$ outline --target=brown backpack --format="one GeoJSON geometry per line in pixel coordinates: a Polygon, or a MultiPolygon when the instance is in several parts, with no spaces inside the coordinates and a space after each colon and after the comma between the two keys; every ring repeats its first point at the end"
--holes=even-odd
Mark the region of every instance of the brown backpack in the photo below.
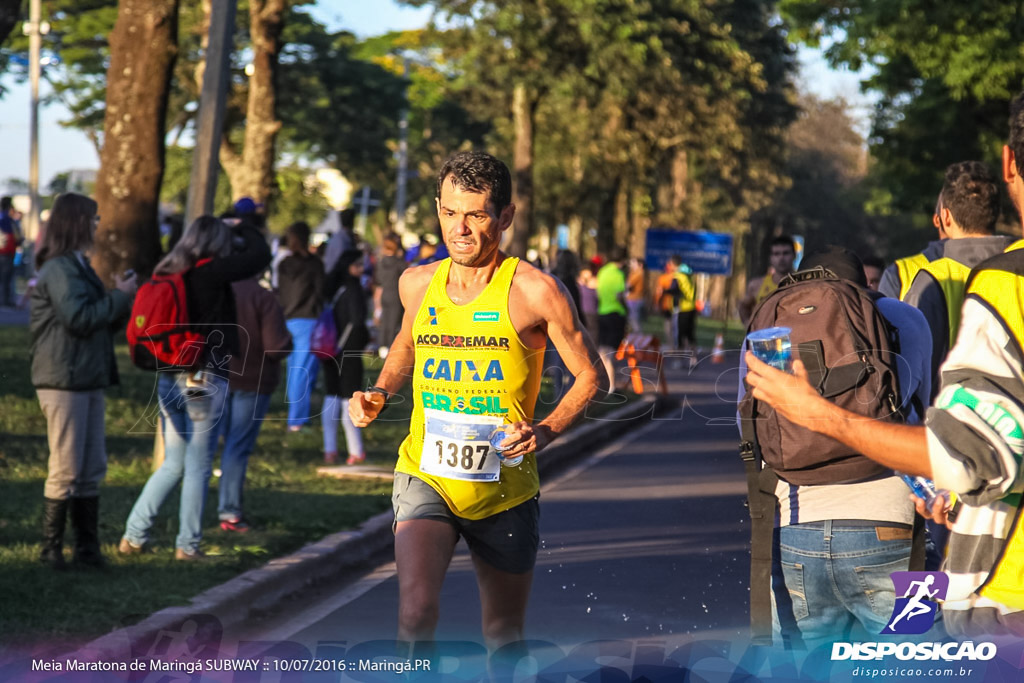
{"type": "MultiPolygon", "coordinates": [[[[793,353],[805,364],[812,385],[824,396],[840,407],[871,419],[904,422],[907,416],[901,405],[897,366],[899,358],[899,341],[897,331],[879,312],[876,302],[880,295],[838,278],[832,272],[819,267],[791,275],[781,281],[778,288],[760,304],[752,316],[747,332],[778,326],[790,327],[793,353]]],[[[842,484],[866,480],[892,472],[838,441],[794,424],[751,396],[748,389],[739,407],[744,458],[761,459],[783,480],[796,485],[842,484]]]]}

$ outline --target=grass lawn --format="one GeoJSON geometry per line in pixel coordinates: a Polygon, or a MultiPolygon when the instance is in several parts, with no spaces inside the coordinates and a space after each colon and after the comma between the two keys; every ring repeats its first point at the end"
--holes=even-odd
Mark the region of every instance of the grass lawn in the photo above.
{"type": "MultiPolygon", "coordinates": [[[[246,515],[254,529],[246,534],[223,532],[216,521],[217,479],[212,478],[204,512],[204,550],[212,557],[206,563],[184,564],[173,559],[177,523],[178,489],[169,496],[154,526],[150,553],[124,558],[115,551],[128,514],[151,471],[152,461],[155,374],[135,370],[123,345],[117,349],[122,385],[107,391],[106,418],[108,472],[101,489],[100,535],[109,564],[108,570],[54,572],[39,563],[43,490],[47,460],[46,425],[30,381],[28,329],[0,326],[0,498],[0,648],[43,643],[70,646],[133,623],[162,608],[183,604],[200,592],[331,533],[353,527],[390,506],[390,482],[340,480],[317,476],[316,468],[323,463],[320,426],[293,435],[286,430],[282,387],[275,395],[248,468],[245,496],[246,515]]],[[[393,466],[398,445],[407,432],[410,403],[394,405],[382,419],[363,432],[368,462],[393,466]]],[[[537,409],[538,418],[551,410],[551,384],[545,379],[537,409]]],[[[619,395],[587,411],[593,417],[620,405],[627,399],[619,395]]],[[[376,377],[381,361],[368,361],[368,380],[376,377]]],[[[313,413],[319,413],[320,393],[313,397],[313,413]]],[[[64,545],[74,539],[69,529],[64,545]]]]}
{"type": "MultiPolygon", "coordinates": [[[[134,622],[163,607],[186,603],[191,597],[242,572],[334,532],[355,526],[390,506],[390,483],[340,480],[317,476],[315,469],[322,461],[320,428],[287,434],[282,392],[276,394],[248,468],[245,507],[254,529],[245,535],[220,531],[216,516],[217,479],[212,478],[204,514],[204,548],[213,558],[208,562],[184,565],[173,559],[178,503],[178,490],[170,495],[153,529],[152,552],[124,559],[115,552],[129,511],[151,471],[153,441],[152,414],[155,374],[135,370],[128,360],[126,347],[117,348],[123,385],[107,392],[108,473],[101,490],[100,533],[110,570],[53,572],[37,563],[40,547],[42,496],[48,453],[45,422],[31,385],[26,327],[0,327],[0,466],[0,596],[0,643],[76,642],[134,622]]],[[[382,464],[394,463],[397,444],[408,428],[397,405],[386,415],[394,420],[363,431],[368,460],[382,464]]],[[[318,413],[320,400],[317,395],[313,411],[318,413]]]]}

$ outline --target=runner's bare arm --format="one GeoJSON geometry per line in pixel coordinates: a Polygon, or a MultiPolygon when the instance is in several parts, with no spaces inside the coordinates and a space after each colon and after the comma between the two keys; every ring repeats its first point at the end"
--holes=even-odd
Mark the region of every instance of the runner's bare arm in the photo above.
{"type": "Polygon", "coordinates": [[[876,421],[840,408],[820,395],[808,382],[805,368],[799,360],[794,361],[794,375],[784,373],[760,361],[748,351],[745,358],[748,367],[747,382],[753,388],[753,397],[766,403],[792,422],[838,440],[869,458],[887,467],[912,475],[933,476],[928,452],[925,427],[876,421]]]}
{"type": "MultiPolygon", "coordinates": [[[[412,327],[430,281],[438,265],[432,264],[407,269],[401,276],[399,282],[399,294],[404,307],[402,326],[391,346],[383,368],[375,384],[392,395],[398,392],[412,374],[414,367],[415,356],[412,334],[412,327]]],[[[356,391],[349,402],[349,413],[356,427],[364,427],[371,423],[380,413],[384,406],[383,396],[375,392],[356,391]]]]}
{"type": "Polygon", "coordinates": [[[737,310],[740,318],[744,325],[748,324],[754,308],[756,304],[756,297],[764,281],[764,277],[751,280],[742,299],[737,303],[737,310]]]}
{"type": "Polygon", "coordinates": [[[569,427],[581,416],[590,400],[600,393],[608,392],[608,379],[593,341],[584,330],[568,292],[558,280],[535,269],[523,271],[524,278],[515,284],[516,301],[523,304],[521,314],[530,318],[540,330],[545,330],[569,371],[575,378],[575,382],[552,413],[539,423],[533,424],[522,422],[509,425],[506,430],[508,437],[502,444],[512,448],[504,454],[510,456],[539,451],[569,427]]]}

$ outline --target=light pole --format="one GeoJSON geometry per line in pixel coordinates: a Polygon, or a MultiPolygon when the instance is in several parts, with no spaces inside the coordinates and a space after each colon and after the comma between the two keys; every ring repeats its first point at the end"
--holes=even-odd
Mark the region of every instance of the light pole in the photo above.
{"type": "Polygon", "coordinates": [[[220,146],[227,92],[230,87],[230,64],[237,0],[218,0],[212,3],[206,61],[203,77],[192,169],[186,207],[186,226],[201,215],[212,213],[217,184],[219,167],[218,150],[220,146]]]}
{"type": "Polygon", "coordinates": [[[29,38],[29,67],[31,92],[30,107],[29,191],[30,203],[25,236],[33,240],[39,235],[39,219],[41,207],[39,191],[39,85],[41,74],[41,37],[49,32],[49,24],[41,21],[41,0],[31,0],[29,22],[24,25],[23,31],[29,38]]]}
{"type": "MultiPolygon", "coordinates": [[[[409,90],[407,85],[406,90],[406,106],[403,110],[399,124],[399,134],[397,184],[395,204],[395,229],[398,234],[405,234],[406,192],[406,187],[408,160],[408,135],[409,117],[408,94],[409,90]]],[[[403,55],[403,78],[408,79],[409,71],[409,58],[403,55]]]]}

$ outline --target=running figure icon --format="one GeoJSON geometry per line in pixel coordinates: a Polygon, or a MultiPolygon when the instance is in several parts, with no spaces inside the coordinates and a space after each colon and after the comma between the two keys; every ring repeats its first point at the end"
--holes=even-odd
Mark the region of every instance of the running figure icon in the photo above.
{"type": "Polygon", "coordinates": [[[917,616],[930,613],[933,609],[922,601],[933,599],[939,592],[938,586],[933,590],[929,590],[935,580],[934,575],[928,574],[923,580],[911,582],[904,597],[909,599],[900,614],[894,618],[888,626],[888,630],[895,631],[895,625],[902,619],[910,620],[917,616]]]}

